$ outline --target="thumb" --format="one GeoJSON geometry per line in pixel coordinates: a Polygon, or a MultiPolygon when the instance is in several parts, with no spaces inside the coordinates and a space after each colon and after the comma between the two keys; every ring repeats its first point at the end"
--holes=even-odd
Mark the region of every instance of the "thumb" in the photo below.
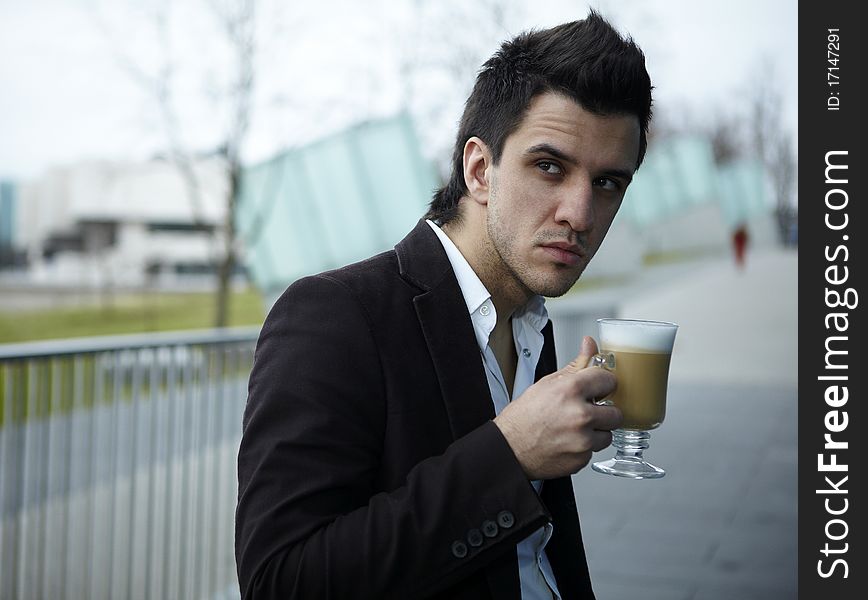
{"type": "Polygon", "coordinates": [[[589,336],[584,336],[582,342],[579,355],[567,365],[566,369],[572,371],[577,371],[586,368],[591,359],[598,351],[598,347],[594,339],[589,336]]]}

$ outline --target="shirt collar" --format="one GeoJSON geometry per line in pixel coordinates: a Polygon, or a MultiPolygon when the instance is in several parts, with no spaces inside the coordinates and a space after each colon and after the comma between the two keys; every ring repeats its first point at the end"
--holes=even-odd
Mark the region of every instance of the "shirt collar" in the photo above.
{"type": "Polygon", "coordinates": [[[455,244],[445,233],[442,229],[430,220],[426,220],[439,239],[451,264],[466,304],[469,313],[473,315],[486,301],[490,300],[491,295],[455,244]]]}
{"type": "MultiPolygon", "coordinates": [[[[440,227],[430,220],[426,220],[439,239],[451,264],[476,331],[479,344],[482,349],[487,345],[489,335],[496,321],[495,309],[490,294],[459,249],[440,227]],[[476,324],[482,324],[482,332],[476,324]]],[[[549,319],[545,304],[545,299],[539,295],[535,295],[525,305],[517,309],[513,316],[513,320],[525,320],[538,332],[542,331],[549,319]]]]}
{"type": "Polygon", "coordinates": [[[540,295],[535,295],[522,307],[521,307],[513,314],[513,319],[526,319],[537,332],[541,332],[549,320],[548,312],[545,306],[545,298],[540,295]]]}

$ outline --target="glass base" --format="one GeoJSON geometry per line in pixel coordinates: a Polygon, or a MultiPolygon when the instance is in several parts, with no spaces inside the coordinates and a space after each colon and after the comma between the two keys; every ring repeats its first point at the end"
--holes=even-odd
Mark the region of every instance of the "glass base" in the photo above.
{"type": "Polygon", "coordinates": [[[635,479],[650,479],[663,477],[666,474],[664,470],[644,460],[633,457],[616,457],[608,460],[592,464],[592,469],[600,473],[635,479]]]}
{"type": "Polygon", "coordinates": [[[612,435],[613,439],[612,444],[617,450],[614,458],[592,464],[592,468],[595,472],[635,479],[648,479],[661,478],[666,474],[664,470],[646,461],[643,456],[643,451],[649,447],[650,432],[646,431],[632,430],[613,430],[612,435]]]}

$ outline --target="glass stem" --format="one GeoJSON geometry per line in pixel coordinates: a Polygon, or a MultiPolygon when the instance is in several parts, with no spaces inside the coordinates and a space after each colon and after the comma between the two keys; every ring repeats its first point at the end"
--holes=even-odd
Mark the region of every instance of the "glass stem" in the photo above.
{"type": "Polygon", "coordinates": [[[643,450],[649,447],[650,432],[646,431],[632,430],[613,430],[613,445],[616,449],[616,459],[623,458],[627,458],[642,459],[643,450]]]}

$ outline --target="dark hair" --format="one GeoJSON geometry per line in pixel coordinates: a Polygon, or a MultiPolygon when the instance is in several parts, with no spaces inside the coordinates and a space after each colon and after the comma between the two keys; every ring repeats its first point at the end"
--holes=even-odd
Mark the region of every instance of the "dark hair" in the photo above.
{"type": "Polygon", "coordinates": [[[459,199],[467,193],[463,170],[463,153],[465,142],[476,135],[490,147],[495,165],[500,160],[507,137],[518,128],[533,98],[542,93],[554,91],[573,99],[585,109],[597,114],[636,114],[640,125],[640,144],[637,167],[642,163],[647,145],[647,130],[651,115],[651,80],[645,68],[644,54],[631,38],[623,38],[598,12],[592,11],[586,19],[560,25],[549,29],[525,32],[507,42],[484,64],[477,77],[473,90],[466,103],[453,152],[451,177],[445,186],[436,191],[425,216],[443,225],[458,216],[459,199]]]}

